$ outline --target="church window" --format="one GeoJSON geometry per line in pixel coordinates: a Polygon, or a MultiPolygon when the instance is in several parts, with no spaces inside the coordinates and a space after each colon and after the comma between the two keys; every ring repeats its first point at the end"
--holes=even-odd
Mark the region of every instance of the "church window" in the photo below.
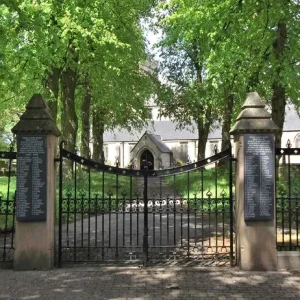
{"type": "Polygon", "coordinates": [[[120,149],[121,151],[120,145],[117,145],[115,148],[115,159],[118,159],[116,158],[120,159],[120,149]]]}
{"type": "Polygon", "coordinates": [[[295,146],[293,147],[297,148],[300,148],[300,134],[297,134],[294,141],[295,146]]]}
{"type": "Polygon", "coordinates": [[[210,155],[215,155],[216,153],[215,154],[215,149],[219,150],[218,149],[218,142],[217,141],[213,141],[211,142],[210,143],[210,155]]]}
{"type": "Polygon", "coordinates": [[[103,149],[104,151],[104,159],[107,160],[108,158],[108,146],[109,145],[105,144],[103,149]]]}
{"type": "Polygon", "coordinates": [[[180,159],[185,161],[187,159],[188,151],[188,143],[186,142],[181,142],[180,145],[180,159]]]}

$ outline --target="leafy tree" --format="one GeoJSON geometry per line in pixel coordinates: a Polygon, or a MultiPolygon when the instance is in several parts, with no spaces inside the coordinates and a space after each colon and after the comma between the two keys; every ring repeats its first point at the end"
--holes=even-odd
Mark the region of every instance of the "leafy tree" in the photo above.
{"type": "MultiPolygon", "coordinates": [[[[286,98],[290,99],[294,103],[299,106],[299,89],[296,84],[299,74],[299,1],[280,1],[273,0],[259,1],[254,0],[246,1],[229,0],[219,1],[172,0],[163,5],[162,15],[160,22],[164,35],[161,43],[162,51],[162,56],[165,60],[163,64],[163,70],[167,70],[167,82],[171,87],[173,99],[166,100],[166,112],[189,121],[191,115],[195,121],[198,117],[193,115],[201,101],[205,104],[199,108],[207,122],[213,122],[202,112],[207,112],[206,108],[213,108],[211,118],[216,119],[216,115],[220,116],[222,124],[222,149],[228,148],[230,138],[229,131],[235,115],[239,112],[241,103],[244,99],[247,91],[256,90],[266,99],[271,99],[272,113],[273,120],[282,130],[283,126],[286,98]],[[187,97],[182,97],[182,91],[198,85],[194,84],[199,78],[204,79],[201,85],[201,95],[205,100],[198,99],[194,103],[192,94],[184,93],[187,97]],[[191,63],[194,59],[201,68],[200,76],[189,76],[197,71],[197,65],[191,63]],[[182,105],[178,103],[177,98],[182,99],[182,105]],[[184,113],[191,109],[184,119],[184,113]],[[173,106],[168,105],[173,101],[173,106]]],[[[206,135],[199,131],[199,139],[203,145],[206,141],[206,135]]],[[[276,138],[277,145],[280,145],[281,132],[276,138]]]]}
{"type": "MultiPolygon", "coordinates": [[[[139,70],[139,63],[146,58],[143,39],[139,22],[140,18],[148,12],[154,1],[144,0],[134,4],[124,0],[98,1],[69,0],[65,1],[51,0],[40,2],[20,0],[13,3],[6,1],[1,4],[0,28],[5,34],[0,40],[2,44],[6,46],[0,58],[6,56],[1,61],[6,69],[12,69],[11,76],[5,76],[1,90],[6,91],[16,100],[16,105],[26,103],[31,91],[42,92],[49,100],[49,105],[55,119],[60,118],[63,137],[67,142],[70,150],[74,150],[77,139],[78,128],[82,123],[82,152],[86,154],[90,130],[91,111],[89,106],[93,105],[93,117],[100,120],[104,128],[111,128],[117,125],[138,125],[145,115],[145,109],[141,102],[141,98],[149,95],[151,91],[148,80],[139,70]],[[24,98],[19,95],[24,88],[24,98]]],[[[93,130],[96,134],[98,127],[93,130]]],[[[96,135],[93,140],[98,140],[96,135]]]]}
{"type": "MultiPolygon", "coordinates": [[[[240,90],[235,92],[240,95],[242,90],[257,90],[261,95],[267,99],[271,99],[272,113],[273,120],[279,127],[281,131],[276,138],[276,144],[280,147],[286,102],[288,98],[297,105],[299,105],[299,89],[296,83],[299,76],[299,11],[299,1],[280,1],[273,0],[267,1],[238,1],[228,0],[221,3],[214,2],[215,19],[213,23],[222,25],[214,33],[217,50],[212,57],[216,62],[220,62],[220,57],[226,63],[230,62],[232,67],[226,70],[228,75],[234,74],[236,69],[243,75],[244,81],[239,80],[240,90]],[[226,52],[220,53],[220,49],[226,49],[226,52]]],[[[225,65],[221,63],[221,69],[225,65]]]]}
{"type": "Polygon", "coordinates": [[[190,9],[190,1],[180,1],[174,0],[162,6],[163,10],[163,16],[160,20],[159,23],[163,33],[163,37],[159,44],[161,48],[161,57],[163,61],[161,64],[161,73],[166,79],[166,83],[169,87],[169,96],[164,99],[159,98],[159,102],[163,107],[163,113],[172,117],[183,126],[194,124],[198,131],[198,159],[204,158],[207,138],[217,112],[214,102],[214,95],[209,93],[211,89],[211,84],[207,79],[206,62],[210,49],[210,45],[206,41],[207,32],[203,26],[202,19],[198,18],[198,21],[194,23],[191,19],[193,17],[194,11],[190,9]]]}

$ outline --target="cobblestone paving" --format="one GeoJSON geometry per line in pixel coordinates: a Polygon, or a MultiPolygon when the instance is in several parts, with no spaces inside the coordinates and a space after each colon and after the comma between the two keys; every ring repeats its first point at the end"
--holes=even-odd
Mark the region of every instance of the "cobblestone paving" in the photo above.
{"type": "Polygon", "coordinates": [[[74,300],[95,299],[103,299],[120,300],[131,299],[135,300],[142,299],[239,299],[300,299],[300,271],[258,272],[244,272],[236,269],[222,268],[167,268],[153,267],[149,268],[125,267],[82,267],[58,269],[47,272],[15,272],[11,270],[0,270],[0,299],[39,299],[43,300],[54,299],[74,300]]]}

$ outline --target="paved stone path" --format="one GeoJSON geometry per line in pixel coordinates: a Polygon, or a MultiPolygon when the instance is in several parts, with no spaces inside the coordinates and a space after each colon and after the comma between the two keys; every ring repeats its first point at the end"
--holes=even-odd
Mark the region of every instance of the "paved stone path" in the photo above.
{"type": "MultiPolygon", "coordinates": [[[[170,183],[169,185],[164,177],[159,178],[157,177],[151,178],[153,177],[148,177],[148,196],[150,199],[153,194],[160,195],[164,197],[168,194],[172,197],[174,196],[174,188],[170,183]]],[[[143,195],[144,187],[144,178],[138,177],[136,180],[136,186],[138,191],[143,195]]],[[[176,197],[179,197],[179,191],[177,191],[176,197]]]]}
{"type": "MultiPolygon", "coordinates": [[[[195,260],[200,264],[208,265],[206,261],[199,260],[202,254],[211,254],[213,259],[218,264],[224,260],[228,262],[230,249],[229,232],[229,222],[223,225],[221,215],[217,221],[213,215],[208,223],[208,218],[192,213],[191,214],[176,212],[176,220],[173,213],[168,214],[148,213],[148,227],[149,259],[163,261],[167,259],[172,262],[177,262],[187,257],[187,246],[189,245],[191,260],[195,260]],[[221,254],[218,260],[213,258],[216,251],[221,254]]],[[[74,246],[74,237],[76,237],[76,242],[77,260],[84,261],[101,261],[103,256],[105,261],[117,259],[116,254],[118,252],[118,261],[141,260],[143,253],[144,216],[142,211],[140,214],[135,213],[115,214],[86,218],[83,221],[79,220],[75,223],[70,223],[68,227],[64,223],[62,235],[63,261],[72,261],[74,254],[72,249],[74,246]],[[106,247],[102,254],[101,248],[95,249],[102,246],[106,247]],[[133,257],[129,256],[129,252],[133,252],[133,257]],[[90,247],[90,252],[88,253],[87,247],[90,247]],[[118,251],[116,252],[116,245],[118,245],[118,251]]]]}
{"type": "Polygon", "coordinates": [[[155,267],[146,269],[133,267],[94,267],[90,268],[78,267],[70,269],[58,269],[47,272],[28,272],[0,271],[0,299],[13,299],[19,300],[38,299],[42,300],[59,299],[69,300],[102,299],[121,300],[130,299],[134,300],[145,299],[231,299],[300,299],[300,272],[295,271],[265,272],[243,272],[236,269],[222,268],[161,268],[155,267]]]}

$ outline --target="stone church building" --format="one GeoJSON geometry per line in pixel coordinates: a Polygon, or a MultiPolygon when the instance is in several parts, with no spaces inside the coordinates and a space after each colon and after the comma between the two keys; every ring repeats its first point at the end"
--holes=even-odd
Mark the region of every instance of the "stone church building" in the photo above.
{"type": "MultiPolygon", "coordinates": [[[[104,132],[104,147],[105,163],[109,165],[114,165],[118,162],[120,167],[127,167],[132,166],[136,169],[140,169],[143,160],[150,161],[149,169],[169,168],[175,165],[180,165],[197,160],[197,149],[198,145],[197,130],[191,126],[180,130],[177,123],[163,117],[159,117],[159,108],[156,104],[152,102],[148,106],[152,113],[152,120],[149,120],[148,125],[141,130],[135,130],[129,131],[122,129],[104,132]]],[[[300,148],[300,119],[295,108],[291,105],[286,105],[286,114],[282,139],[282,147],[286,147],[287,142],[289,139],[293,147],[300,148]]],[[[216,145],[221,150],[221,128],[217,127],[211,131],[208,137],[205,156],[208,157],[213,155],[213,151],[216,145]]]]}

